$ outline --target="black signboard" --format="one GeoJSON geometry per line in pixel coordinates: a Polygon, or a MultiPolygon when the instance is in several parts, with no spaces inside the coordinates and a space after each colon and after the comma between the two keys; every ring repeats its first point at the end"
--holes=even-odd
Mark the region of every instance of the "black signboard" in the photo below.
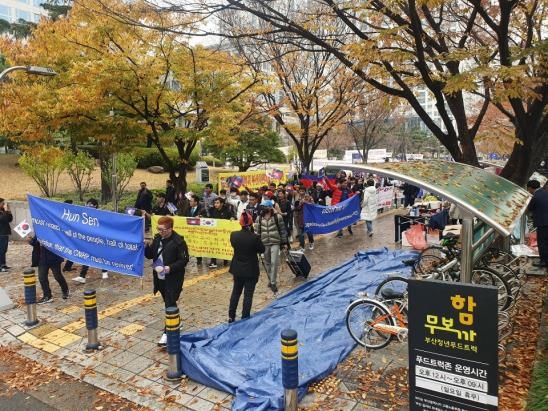
{"type": "Polygon", "coordinates": [[[410,410],[498,410],[498,319],[497,288],[490,286],[482,286],[438,281],[410,280],[408,289],[409,307],[408,317],[410,410]]]}

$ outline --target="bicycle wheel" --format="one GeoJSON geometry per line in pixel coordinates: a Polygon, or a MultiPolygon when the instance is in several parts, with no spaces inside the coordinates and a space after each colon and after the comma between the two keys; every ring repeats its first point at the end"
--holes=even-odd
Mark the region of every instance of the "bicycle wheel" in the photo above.
{"type": "Polygon", "coordinates": [[[408,322],[407,317],[407,290],[409,281],[407,278],[399,276],[391,276],[382,281],[377,287],[375,293],[391,311],[395,324],[401,327],[407,327],[408,322]]]}
{"type": "Polygon", "coordinates": [[[471,284],[490,285],[497,287],[498,291],[498,307],[499,311],[505,311],[512,303],[512,296],[510,288],[507,282],[495,271],[486,267],[472,269],[471,284]]]}
{"type": "Polygon", "coordinates": [[[437,279],[437,275],[436,273],[438,269],[447,263],[447,260],[438,256],[426,254],[427,255],[421,255],[414,265],[413,270],[413,276],[424,279],[427,278],[432,278],[437,279]]]}
{"type": "Polygon", "coordinates": [[[374,294],[383,298],[392,298],[388,295],[384,295],[382,290],[391,290],[398,293],[406,293],[408,285],[409,280],[407,278],[399,276],[390,276],[381,282],[377,287],[374,294]]]}
{"type": "Polygon", "coordinates": [[[378,349],[385,347],[390,343],[393,335],[388,332],[383,332],[375,328],[375,326],[394,325],[393,319],[383,306],[374,300],[366,299],[361,299],[351,303],[346,312],[346,326],[352,338],[359,344],[367,348],[378,349]]]}
{"type": "Polygon", "coordinates": [[[521,289],[521,283],[518,276],[514,270],[505,264],[500,263],[496,262],[490,262],[489,264],[485,264],[485,266],[497,272],[507,283],[511,292],[511,294],[514,300],[518,299],[521,289]]]}
{"type": "Polygon", "coordinates": [[[507,251],[494,247],[489,247],[480,258],[480,261],[487,265],[492,262],[504,264],[508,265],[513,263],[516,258],[514,255],[507,251]]]}

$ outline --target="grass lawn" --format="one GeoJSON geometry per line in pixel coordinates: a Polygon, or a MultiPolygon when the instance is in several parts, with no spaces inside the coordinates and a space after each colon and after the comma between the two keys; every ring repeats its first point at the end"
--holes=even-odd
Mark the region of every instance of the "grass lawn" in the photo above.
{"type": "MultiPolygon", "coordinates": [[[[0,198],[4,198],[8,200],[26,200],[26,194],[42,195],[37,185],[32,178],[26,175],[17,164],[18,155],[12,154],[0,154],[0,198]]],[[[169,177],[168,173],[154,174],[145,170],[137,169],[126,188],[126,192],[135,193],[138,191],[140,182],[145,181],[150,189],[163,189],[165,186],[165,182],[169,177]]],[[[67,173],[62,173],[59,179],[57,194],[67,193],[71,193],[75,192],[72,181],[67,173]]],[[[100,171],[98,167],[94,171],[90,189],[94,191],[100,190],[100,171]]],[[[210,167],[210,180],[213,184],[217,182],[217,173],[227,171],[235,171],[210,167]]],[[[195,182],[195,171],[190,171],[187,175],[187,182],[191,183],[195,182]]]]}

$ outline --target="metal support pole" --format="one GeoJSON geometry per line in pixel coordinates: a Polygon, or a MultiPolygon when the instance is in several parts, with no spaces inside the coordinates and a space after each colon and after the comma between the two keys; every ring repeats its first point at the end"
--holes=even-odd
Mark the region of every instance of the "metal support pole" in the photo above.
{"type": "Polygon", "coordinates": [[[113,202],[113,206],[114,212],[118,212],[118,208],[117,187],[118,183],[117,168],[117,158],[116,153],[112,153],[112,184],[113,202]]]}
{"type": "Polygon", "coordinates": [[[282,368],[282,381],[284,389],[284,411],[297,411],[297,407],[298,399],[297,395],[298,381],[298,348],[297,331],[290,329],[286,329],[281,332],[281,346],[282,368]]]}
{"type": "Polygon", "coordinates": [[[520,230],[519,235],[520,235],[519,239],[519,243],[521,244],[525,244],[525,240],[527,224],[527,213],[523,213],[520,218],[520,230]]]}
{"type": "Polygon", "coordinates": [[[38,324],[39,320],[37,319],[36,306],[36,278],[34,269],[30,268],[25,270],[23,274],[24,282],[24,290],[25,302],[27,310],[27,319],[24,324],[28,327],[32,327],[38,324]]]}
{"type": "Polygon", "coordinates": [[[98,335],[97,331],[98,325],[98,320],[96,298],[96,290],[84,290],[84,299],[85,315],[86,327],[88,331],[88,342],[83,352],[90,353],[103,348],[98,339],[98,335]]]}
{"type": "Polygon", "coordinates": [[[461,239],[462,252],[461,253],[461,266],[460,281],[463,283],[470,283],[473,266],[473,219],[471,215],[467,215],[462,218],[461,239]]]}
{"type": "Polygon", "coordinates": [[[182,374],[180,358],[180,322],[179,309],[176,307],[166,307],[165,322],[165,330],[167,337],[167,350],[169,357],[169,363],[167,372],[165,378],[168,381],[177,381],[181,380],[183,374],[182,374]]]}

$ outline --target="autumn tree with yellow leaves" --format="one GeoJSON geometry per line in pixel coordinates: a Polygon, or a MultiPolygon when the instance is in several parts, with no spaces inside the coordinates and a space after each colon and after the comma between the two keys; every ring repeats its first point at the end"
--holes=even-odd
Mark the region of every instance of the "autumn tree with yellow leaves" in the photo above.
{"type": "Polygon", "coordinates": [[[260,23],[244,13],[228,10],[219,15],[224,33],[229,36],[231,44],[238,54],[244,57],[247,63],[262,79],[259,103],[260,107],[274,119],[279,129],[283,130],[293,143],[303,170],[309,171],[315,152],[336,128],[350,121],[350,115],[359,101],[363,88],[360,80],[336,58],[311,42],[307,44],[305,51],[300,45],[279,42],[276,34],[265,34],[261,39],[248,34],[259,30],[260,23]]]}
{"type": "Polygon", "coordinates": [[[132,142],[149,140],[160,152],[179,193],[186,191],[190,155],[201,139],[223,139],[229,144],[231,131],[242,124],[252,110],[251,98],[246,95],[257,82],[247,68],[229,54],[201,47],[192,47],[179,35],[125,24],[114,16],[105,15],[105,5],[135,19],[160,24],[170,25],[169,18],[149,12],[143,3],[75,1],[67,18],[41,23],[26,42],[3,39],[3,50],[9,50],[7,57],[11,64],[31,64],[35,62],[54,68],[60,75],[48,82],[18,77],[11,87],[0,90],[5,101],[0,122],[0,134],[5,133],[21,141],[50,141],[53,131],[64,130],[80,141],[92,140],[100,146],[106,161],[113,152],[123,151],[132,142]],[[178,151],[177,161],[171,161],[164,148],[174,144],[178,151]]]}
{"type": "MultiPolygon", "coordinates": [[[[478,166],[475,139],[489,104],[493,104],[507,117],[514,127],[514,141],[511,155],[501,175],[519,184],[525,183],[548,147],[548,120],[546,106],[548,99],[545,28],[546,24],[546,3],[535,0],[505,0],[491,1],[469,0],[378,0],[363,2],[320,0],[313,2],[293,2],[286,0],[228,0],[224,2],[186,2],[183,7],[177,2],[168,2],[164,9],[203,16],[209,13],[224,13],[227,8],[248,13],[261,21],[260,29],[245,34],[257,39],[267,39],[274,34],[278,44],[291,44],[306,50],[313,44],[330,53],[351,70],[364,82],[389,95],[405,100],[431,132],[457,161],[478,166]],[[434,100],[435,114],[426,110],[417,97],[416,88],[425,88],[434,100]],[[482,102],[479,109],[469,102],[470,94],[482,102]],[[345,37],[328,28],[343,26],[345,37]]],[[[208,32],[206,27],[200,34],[208,32]]]]}

